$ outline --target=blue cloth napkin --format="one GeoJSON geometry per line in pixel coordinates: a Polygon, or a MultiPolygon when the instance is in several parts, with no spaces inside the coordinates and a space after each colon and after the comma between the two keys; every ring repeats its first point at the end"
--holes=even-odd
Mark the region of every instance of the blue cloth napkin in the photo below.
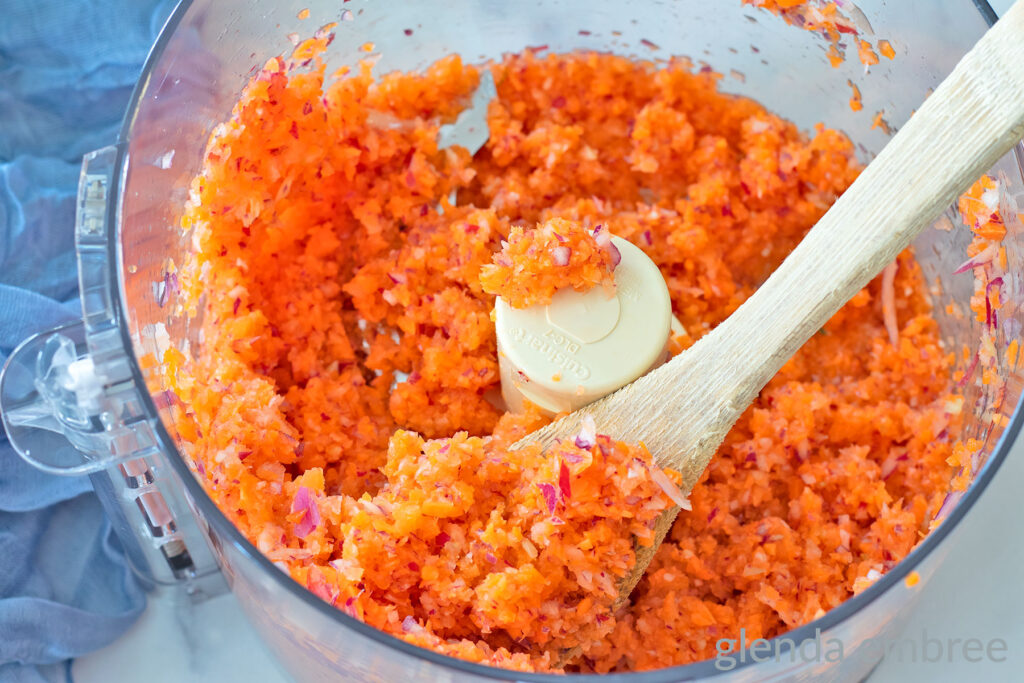
{"type": "MultiPolygon", "coordinates": [[[[0,329],[0,364],[26,336],[80,316],[73,242],[74,200],[82,154],[113,142],[144,58],[175,3],[171,0],[4,0],[0,5],[0,329]]],[[[145,597],[128,570],[122,552],[86,477],[66,478],[43,474],[22,463],[0,430],[0,682],[68,681],[71,659],[109,644],[130,626],[145,607],[145,597]]]]}

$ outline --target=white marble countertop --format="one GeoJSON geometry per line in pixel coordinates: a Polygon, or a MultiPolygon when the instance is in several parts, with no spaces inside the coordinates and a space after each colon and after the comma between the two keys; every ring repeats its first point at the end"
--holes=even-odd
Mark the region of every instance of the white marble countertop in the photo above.
{"type": "MultiPolygon", "coordinates": [[[[947,542],[953,545],[949,558],[928,584],[926,596],[905,630],[904,636],[920,639],[922,632],[940,640],[976,638],[986,642],[998,637],[1008,644],[1005,662],[968,662],[959,656],[952,662],[925,663],[885,659],[869,679],[870,683],[959,682],[967,680],[998,682],[1024,681],[1024,592],[1021,569],[1024,564],[1024,527],[1012,511],[1020,499],[1020,482],[1024,482],[1024,440],[1020,440],[986,493],[947,542]]],[[[143,617],[124,637],[105,649],[74,661],[73,676],[76,683],[133,683],[143,679],[151,683],[283,683],[290,680],[269,655],[245,619],[235,598],[230,593],[190,608],[180,605],[173,594],[152,595],[143,617]]],[[[1014,0],[990,0],[997,12],[1005,11],[1014,0]]]]}

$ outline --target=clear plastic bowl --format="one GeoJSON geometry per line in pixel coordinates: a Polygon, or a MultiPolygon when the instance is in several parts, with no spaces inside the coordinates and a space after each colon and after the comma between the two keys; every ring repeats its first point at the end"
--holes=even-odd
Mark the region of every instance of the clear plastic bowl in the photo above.
{"type": "MultiPolygon", "coordinates": [[[[381,55],[377,73],[420,68],[453,51],[472,62],[542,44],[554,51],[592,49],[656,59],[681,54],[727,75],[721,88],[753,97],[806,130],[819,120],[846,131],[867,161],[887,140],[885,131],[870,126],[873,112],[884,109],[887,122],[898,127],[996,18],[984,0],[866,0],[859,4],[876,37],[891,39],[898,56],[864,71],[853,45],[849,59],[837,69],[828,65],[825,40],[734,0],[654,0],[629,4],[607,0],[452,0],[442,3],[386,3],[382,0],[266,1],[185,0],[175,10],[146,63],[117,144],[85,158],[76,231],[85,320],[28,340],[12,356],[0,381],[5,426],[17,450],[40,468],[67,473],[90,473],[141,577],[155,583],[182,582],[199,598],[221,589],[220,571],[269,649],[296,680],[561,680],[565,677],[521,674],[472,664],[420,649],[369,627],[319,600],[265,559],[216,508],[183,462],[158,380],[139,365],[138,358],[163,344],[195,348],[197,326],[174,314],[174,287],[168,259],[180,264],[190,243],[177,226],[190,179],[199,169],[204,143],[215,124],[226,120],[253,68],[290,49],[289,32],[307,36],[323,23],[341,21],[328,54],[329,70],[365,57],[359,47],[370,40],[381,55]],[[861,87],[865,111],[850,111],[848,79],[861,87]],[[308,6],[310,19],[296,18],[308,6]]],[[[815,621],[774,641],[781,654],[759,662],[749,653],[654,672],[601,676],[601,681],[675,681],[728,676],[732,680],[861,680],[884,654],[878,646],[898,632],[948,548],[945,541],[997,471],[1022,424],[1018,406],[1024,374],[1001,367],[1006,399],[993,410],[994,395],[979,384],[967,387],[968,434],[986,441],[973,483],[964,495],[949,497],[946,520],[903,561],[871,587],[815,621]],[[827,657],[828,643],[842,642],[842,660],[827,657]],[[921,577],[913,588],[905,580],[913,570],[921,577]]],[[[936,283],[934,307],[948,348],[976,347],[981,324],[944,313],[946,302],[966,302],[973,291],[968,278],[951,278],[969,239],[964,229],[926,232],[914,246],[929,283],[936,283]]],[[[1010,279],[1021,293],[1021,238],[1016,233],[1007,238],[1010,279]]],[[[1021,187],[1021,167],[1011,154],[994,168],[1010,186],[1021,187]]],[[[1004,318],[998,343],[1020,335],[1019,313],[1004,318]]],[[[959,224],[953,207],[947,216],[959,224]]]]}

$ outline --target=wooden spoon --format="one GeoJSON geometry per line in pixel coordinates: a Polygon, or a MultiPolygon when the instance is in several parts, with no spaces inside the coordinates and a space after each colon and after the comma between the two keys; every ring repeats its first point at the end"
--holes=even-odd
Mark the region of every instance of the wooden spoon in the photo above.
{"type": "MultiPolygon", "coordinates": [[[[1024,0],[1020,0],[982,38],[764,284],[738,310],[684,353],[620,390],[557,421],[517,442],[516,446],[532,442],[546,446],[579,433],[583,416],[592,416],[600,432],[628,442],[645,442],[658,464],[682,472],[682,491],[688,495],[735,421],[782,366],[845,303],[911,243],[913,239],[1024,135],[1024,0]]],[[[655,545],[637,548],[637,565],[620,583],[617,608],[628,599],[678,512],[677,507],[658,519],[655,545]]]]}

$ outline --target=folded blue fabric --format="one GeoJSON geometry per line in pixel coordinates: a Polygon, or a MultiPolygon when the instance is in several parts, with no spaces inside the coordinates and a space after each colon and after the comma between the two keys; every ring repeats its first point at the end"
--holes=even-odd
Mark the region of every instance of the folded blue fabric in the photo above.
{"type": "MultiPolygon", "coordinates": [[[[74,205],[81,155],[113,142],[143,60],[175,2],[171,0],[4,0],[0,25],[0,364],[25,337],[80,316],[73,241],[74,205]]],[[[0,431],[0,682],[67,681],[70,659],[109,644],[132,624],[145,606],[145,596],[134,581],[87,477],[66,478],[43,474],[22,463],[0,431]]]]}

